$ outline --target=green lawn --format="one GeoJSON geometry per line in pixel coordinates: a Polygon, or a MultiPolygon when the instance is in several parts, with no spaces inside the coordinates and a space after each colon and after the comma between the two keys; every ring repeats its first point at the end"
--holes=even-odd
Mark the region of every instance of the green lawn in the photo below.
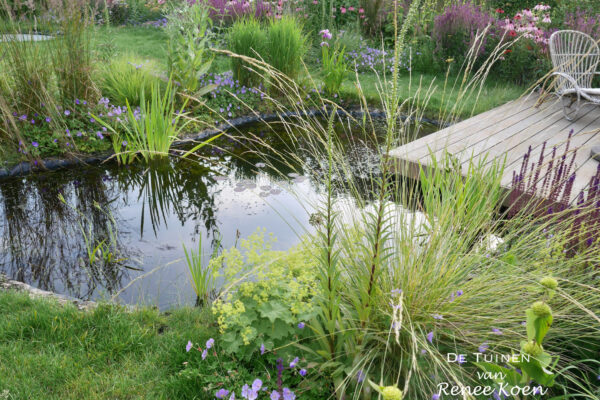
{"type": "MultiPolygon", "coordinates": [[[[115,56],[127,54],[141,58],[155,61],[156,65],[166,68],[166,36],[162,30],[148,27],[120,27],[112,28],[98,27],[97,43],[106,46],[111,46],[115,52],[115,56]]],[[[456,77],[449,77],[447,84],[443,74],[439,76],[428,74],[414,73],[412,76],[405,72],[400,78],[399,84],[402,97],[414,96],[420,85],[422,99],[429,89],[433,94],[428,101],[422,100],[418,102],[420,106],[425,106],[426,115],[432,118],[438,118],[440,112],[453,106],[457,100],[458,89],[452,90],[456,77]]],[[[503,104],[520,96],[526,89],[513,84],[495,81],[491,79],[484,84],[480,97],[467,96],[462,101],[457,114],[463,118],[480,113],[503,104]]],[[[381,105],[378,90],[379,78],[373,73],[362,73],[359,78],[363,92],[372,107],[376,108],[381,105]]],[[[343,85],[341,95],[351,103],[358,103],[358,99],[355,79],[353,74],[343,85]]],[[[229,70],[229,63],[227,57],[217,56],[213,62],[212,71],[217,72],[223,72],[229,70]]],[[[318,81],[319,69],[318,65],[309,62],[309,71],[318,81]]]]}
{"type": "MultiPolygon", "coordinates": [[[[91,312],[81,312],[72,307],[63,307],[54,302],[43,300],[32,300],[25,294],[10,292],[0,292],[0,392],[8,389],[13,399],[85,399],[106,398],[117,399],[140,398],[173,398],[190,397],[177,391],[177,372],[181,369],[186,356],[185,345],[189,339],[202,343],[216,332],[210,325],[210,315],[191,308],[180,308],[167,315],[148,309],[130,312],[116,306],[103,305],[91,312]]],[[[199,391],[198,398],[213,398],[199,391]]]]}

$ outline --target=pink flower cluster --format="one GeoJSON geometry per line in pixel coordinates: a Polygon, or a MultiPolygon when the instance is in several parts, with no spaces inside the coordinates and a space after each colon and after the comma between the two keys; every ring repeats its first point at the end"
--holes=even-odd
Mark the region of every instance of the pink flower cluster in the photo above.
{"type": "Polygon", "coordinates": [[[518,13],[511,19],[507,18],[501,21],[500,25],[509,37],[514,37],[520,35],[526,38],[530,39],[546,48],[549,39],[548,24],[552,23],[548,11],[551,7],[549,5],[539,4],[532,9],[525,9],[518,13]]]}

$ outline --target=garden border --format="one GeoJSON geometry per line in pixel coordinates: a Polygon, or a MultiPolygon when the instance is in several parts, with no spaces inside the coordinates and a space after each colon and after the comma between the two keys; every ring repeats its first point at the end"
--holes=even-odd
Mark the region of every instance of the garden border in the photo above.
{"type": "MultiPolygon", "coordinates": [[[[83,165],[87,165],[98,164],[109,160],[114,154],[112,153],[103,153],[83,158],[52,158],[34,162],[26,161],[21,162],[10,168],[0,168],[0,180],[10,178],[28,175],[34,172],[42,172],[51,171],[83,165]]],[[[233,129],[241,128],[247,125],[260,122],[269,122],[303,116],[311,117],[318,116],[326,116],[325,112],[320,109],[314,109],[302,113],[294,112],[260,114],[258,115],[237,117],[220,124],[215,129],[206,129],[193,136],[183,139],[175,141],[172,146],[178,147],[201,140],[205,140],[218,134],[233,129]]],[[[355,109],[345,110],[337,109],[337,116],[343,116],[348,114],[358,119],[366,114],[360,109],[355,109]]],[[[451,124],[423,117],[418,121],[440,126],[441,129],[451,124]]],[[[378,118],[385,117],[385,111],[380,110],[368,111],[368,114],[373,118],[378,118]]],[[[414,117],[403,116],[399,117],[404,121],[409,118],[414,120],[414,117]]]]}

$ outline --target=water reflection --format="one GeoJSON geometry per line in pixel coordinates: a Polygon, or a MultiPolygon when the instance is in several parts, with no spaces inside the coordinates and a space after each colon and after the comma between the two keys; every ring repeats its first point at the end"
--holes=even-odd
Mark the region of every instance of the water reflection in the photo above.
{"type": "MultiPolygon", "coordinates": [[[[289,148],[291,157],[269,156],[270,169],[257,154],[261,149],[253,148],[251,142],[240,145],[239,140],[226,138],[219,142],[219,149],[193,160],[174,159],[155,164],[120,167],[110,164],[41,174],[0,182],[0,271],[13,278],[41,288],[85,299],[109,297],[117,293],[120,300],[126,303],[146,302],[165,308],[175,304],[194,302],[195,296],[188,282],[182,247],[197,248],[196,240],[201,236],[204,253],[210,255],[218,237],[223,248],[234,246],[239,236],[246,236],[263,226],[277,238],[276,249],[285,249],[297,243],[299,235],[313,229],[308,219],[314,211],[309,208],[320,196],[322,189],[319,184],[323,160],[300,143],[277,143],[264,131],[257,132],[275,148],[289,148]],[[115,252],[128,260],[120,263],[88,263],[88,247],[83,232],[89,242],[98,243],[113,241],[115,252]],[[303,171],[299,166],[299,161],[311,170],[303,171]],[[64,203],[59,200],[59,195],[64,197],[64,203]]],[[[354,179],[361,185],[368,185],[378,156],[367,144],[348,142],[346,154],[352,161],[354,179]]]]}

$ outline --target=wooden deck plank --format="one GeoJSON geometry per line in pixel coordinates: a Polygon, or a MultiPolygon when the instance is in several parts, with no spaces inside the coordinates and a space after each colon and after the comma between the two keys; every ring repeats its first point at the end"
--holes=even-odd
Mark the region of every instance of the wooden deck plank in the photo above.
{"type": "Polygon", "coordinates": [[[458,158],[461,163],[467,162],[472,158],[478,158],[482,155],[490,153],[489,157],[495,157],[505,154],[504,144],[511,138],[521,142],[527,141],[539,131],[548,127],[562,119],[562,113],[557,111],[552,107],[546,107],[534,113],[521,120],[514,122],[506,120],[501,124],[497,124],[489,131],[483,131],[479,134],[473,135],[463,140],[434,153],[434,157],[438,158],[446,151],[458,158]],[[498,145],[502,148],[500,150],[494,147],[498,145]]]}
{"type": "Polygon", "coordinates": [[[571,128],[574,132],[570,144],[570,149],[578,148],[573,169],[576,173],[576,179],[573,186],[573,197],[588,186],[590,178],[596,174],[599,163],[591,159],[589,148],[593,145],[600,144],[600,107],[591,107],[583,109],[577,119],[569,121],[564,118],[560,103],[553,101],[544,103],[538,108],[534,107],[537,97],[531,97],[510,102],[497,108],[476,116],[392,150],[390,154],[398,172],[416,179],[421,168],[428,168],[432,166],[431,153],[438,158],[446,151],[458,158],[464,175],[467,171],[469,163],[472,159],[476,162],[484,157],[488,166],[494,160],[506,160],[505,171],[501,181],[504,188],[511,188],[513,171],[519,171],[524,155],[531,146],[531,162],[537,162],[545,141],[545,160],[550,157],[553,147],[557,147],[557,154],[563,154],[571,128]]]}
{"type": "Polygon", "coordinates": [[[453,127],[446,128],[447,132],[441,132],[437,139],[432,138],[431,142],[427,141],[423,141],[420,145],[406,148],[407,153],[415,160],[427,156],[432,152],[438,152],[451,145],[462,142],[468,138],[473,136],[478,137],[482,135],[490,135],[500,126],[498,122],[508,125],[516,124],[520,121],[529,116],[536,114],[536,110],[532,101],[523,102],[522,106],[516,104],[513,111],[507,110],[495,115],[491,115],[483,120],[472,118],[472,123],[464,128],[458,128],[452,129],[453,127]]]}
{"type": "MultiPolygon", "coordinates": [[[[411,142],[391,151],[390,154],[393,155],[395,151],[401,148],[408,153],[425,148],[429,145],[439,141],[444,138],[448,138],[462,131],[468,132],[472,132],[471,126],[480,122],[473,117],[462,121],[436,132],[436,136],[428,135],[417,140],[411,142]]],[[[478,115],[478,117],[485,118],[491,117],[495,115],[507,115],[511,116],[516,113],[523,111],[528,108],[533,107],[534,103],[522,105],[524,107],[519,107],[514,104],[514,100],[501,106],[478,115]]]]}

